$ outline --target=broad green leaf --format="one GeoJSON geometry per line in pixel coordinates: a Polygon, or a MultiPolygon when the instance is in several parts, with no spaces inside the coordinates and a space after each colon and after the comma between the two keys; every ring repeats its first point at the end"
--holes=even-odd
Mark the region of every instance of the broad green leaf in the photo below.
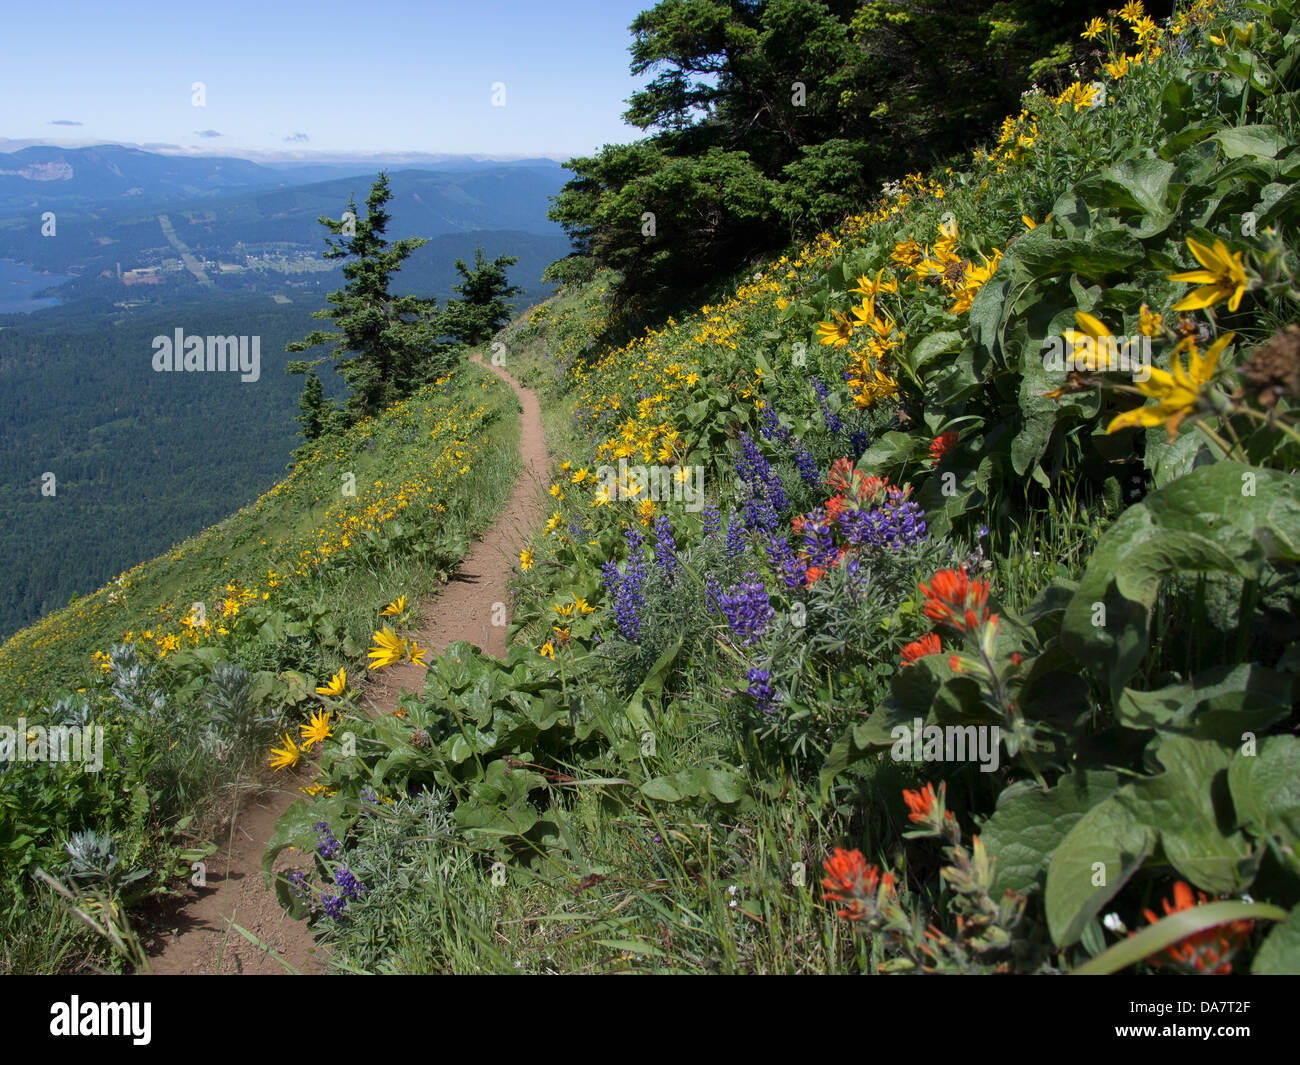
{"type": "Polygon", "coordinates": [[[1027,892],[1041,887],[1050,861],[1058,845],[1085,813],[1115,791],[1118,780],[1114,772],[1090,770],[1062,777],[1051,789],[1044,791],[1035,784],[1011,785],[999,796],[996,810],[979,833],[988,852],[997,859],[992,894],[997,899],[1006,891],[1027,892]]]}
{"type": "Polygon", "coordinates": [[[1215,133],[1212,139],[1218,142],[1227,158],[1234,159],[1244,156],[1255,156],[1270,159],[1274,158],[1286,142],[1275,127],[1266,125],[1247,125],[1228,128],[1215,133]]]}
{"type": "Polygon", "coordinates": [[[1051,859],[1046,882],[1045,903],[1050,935],[1057,946],[1068,946],[1078,940],[1085,925],[1097,916],[1151,854],[1158,839],[1158,832],[1135,819],[1132,812],[1112,797],[1089,809],[1059,843],[1051,859]]]}
{"type": "Polygon", "coordinates": [[[1261,945],[1252,962],[1251,973],[1255,975],[1300,975],[1300,905],[1296,905],[1287,915],[1285,920],[1272,929],[1261,945]]]}
{"type": "Polygon", "coordinates": [[[1243,746],[1233,757],[1228,773],[1228,783],[1239,823],[1257,837],[1270,837],[1296,872],[1300,872],[1300,739],[1287,735],[1267,737],[1258,740],[1254,749],[1243,746]]]}
{"type": "Polygon", "coordinates": [[[1220,825],[1232,826],[1232,809],[1227,787],[1228,754],[1217,743],[1176,736],[1163,742],[1155,754],[1166,772],[1130,783],[1117,793],[1115,800],[1131,812],[1135,820],[1159,832],[1162,851],[1180,874],[1195,886],[1213,894],[1241,894],[1253,882],[1259,858],[1239,831],[1224,831],[1220,825]]]}

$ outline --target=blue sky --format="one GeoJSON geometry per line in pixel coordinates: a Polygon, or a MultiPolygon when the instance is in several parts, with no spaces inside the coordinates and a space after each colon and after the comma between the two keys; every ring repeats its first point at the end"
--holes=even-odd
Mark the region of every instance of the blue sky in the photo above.
{"type": "Polygon", "coordinates": [[[364,3],[226,0],[110,3],[104,0],[9,5],[0,52],[0,98],[5,99],[0,137],[14,140],[167,144],[218,153],[305,152],[430,152],[567,157],[642,135],[620,119],[627,97],[649,79],[629,74],[629,22],[655,0],[368,0],[364,3]],[[193,106],[191,87],[197,81],[206,87],[206,106],[193,106]],[[495,82],[505,85],[505,107],[491,105],[495,82]]]}

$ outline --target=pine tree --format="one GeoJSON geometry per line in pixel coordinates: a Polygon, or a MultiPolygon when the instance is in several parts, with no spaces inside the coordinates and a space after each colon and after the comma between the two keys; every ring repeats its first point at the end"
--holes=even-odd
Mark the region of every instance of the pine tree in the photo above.
{"type": "Polygon", "coordinates": [[[411,253],[428,242],[424,238],[409,238],[390,243],[383,237],[391,217],[386,208],[391,196],[387,173],[380,172],[366,200],[366,218],[357,217],[355,200],[350,198],[344,218],[337,220],[322,216],[317,220],[339,239],[326,238],[325,259],[352,259],[343,266],[346,287],[327,296],[331,306],[313,313],[314,317],[332,320],[339,331],[315,330],[302,340],[286,345],[292,353],[333,342],[333,353],[310,360],[292,360],[286,369],[291,373],[307,373],[313,366],[332,360],[350,389],[345,405],[347,424],[377,413],[450,364],[450,346],[438,338],[446,332],[439,319],[436,300],[391,294],[391,279],[411,253]]]}
{"type": "Polygon", "coordinates": [[[489,262],[481,246],[476,248],[473,269],[460,259],[456,259],[454,265],[463,278],[462,283],[452,287],[461,298],[449,301],[443,316],[443,329],[466,345],[476,345],[485,341],[510,320],[511,311],[506,301],[522,292],[520,287],[508,284],[507,268],[518,262],[518,257],[501,255],[489,262]]]}

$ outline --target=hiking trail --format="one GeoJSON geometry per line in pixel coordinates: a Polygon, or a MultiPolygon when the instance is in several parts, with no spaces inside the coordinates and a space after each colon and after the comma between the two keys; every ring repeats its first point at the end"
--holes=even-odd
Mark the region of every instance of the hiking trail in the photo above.
{"type": "MultiPolygon", "coordinates": [[[[309,783],[314,767],[309,764],[270,790],[246,781],[226,845],[206,860],[206,887],[195,889],[163,923],[176,929],[170,936],[155,937],[148,951],[153,974],[285,974],[285,965],[229,926],[228,920],[250,931],[298,973],[321,974],[328,968],[304,921],[290,919],[263,881],[261,859],[279,817],[300,795],[299,787],[309,783]]],[[[502,368],[484,363],[479,353],[470,360],[491,370],[513,388],[522,408],[518,451],[525,466],[498,518],[474,544],[439,593],[420,602],[417,642],[441,655],[451,643],[464,640],[499,658],[506,652],[506,626],[491,625],[494,603],[509,603],[507,583],[526,536],[543,517],[548,457],[538,398],[502,368]]],[[[362,709],[373,715],[395,711],[402,691],[419,691],[427,668],[405,662],[387,669],[367,673],[362,690],[362,709]]],[[[276,871],[311,868],[311,856],[288,850],[277,860],[276,871]]]]}

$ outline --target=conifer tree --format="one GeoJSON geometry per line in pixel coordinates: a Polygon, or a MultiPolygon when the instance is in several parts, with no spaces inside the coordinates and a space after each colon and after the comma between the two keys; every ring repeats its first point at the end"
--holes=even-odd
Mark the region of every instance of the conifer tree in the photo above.
{"type": "Polygon", "coordinates": [[[326,236],[325,259],[351,259],[343,266],[346,287],[327,296],[331,306],[314,312],[313,317],[333,320],[337,331],[315,330],[302,340],[289,343],[286,350],[296,352],[333,342],[333,352],[312,360],[292,360],[286,369],[291,373],[307,373],[313,366],[332,360],[350,389],[344,407],[347,424],[377,413],[397,399],[414,391],[421,383],[449,365],[450,346],[439,339],[444,333],[434,299],[394,295],[390,290],[391,279],[411,253],[428,242],[423,238],[406,238],[389,244],[384,235],[391,217],[386,208],[391,196],[387,173],[380,172],[366,200],[366,217],[358,218],[354,199],[350,199],[344,217],[337,220],[322,216],[318,220],[336,239],[326,236]]]}
{"type": "Polygon", "coordinates": [[[302,395],[299,400],[300,414],[294,418],[302,425],[301,434],[307,442],[313,441],[320,437],[325,428],[329,413],[323,396],[322,383],[314,371],[309,371],[302,395]]]}
{"type": "Polygon", "coordinates": [[[519,261],[517,256],[499,256],[489,262],[481,246],[476,248],[473,269],[458,257],[453,264],[464,280],[452,288],[461,298],[449,301],[443,316],[443,329],[464,344],[472,346],[484,342],[510,320],[511,311],[506,301],[524,290],[508,283],[507,268],[519,261]]]}

